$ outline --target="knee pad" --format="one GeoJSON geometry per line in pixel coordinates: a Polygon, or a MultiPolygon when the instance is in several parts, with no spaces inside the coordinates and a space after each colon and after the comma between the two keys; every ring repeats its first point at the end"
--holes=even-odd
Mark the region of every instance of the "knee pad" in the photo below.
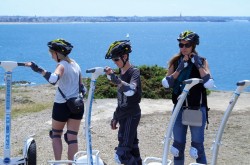
{"type": "Polygon", "coordinates": [[[172,145],[170,150],[174,157],[179,157],[179,150],[173,146],[172,145]]]}
{"type": "Polygon", "coordinates": [[[195,148],[191,146],[190,149],[189,153],[190,155],[193,159],[197,159],[198,157],[198,150],[195,148]]]}
{"type": "Polygon", "coordinates": [[[174,157],[174,159],[183,159],[184,157],[185,143],[180,143],[176,141],[174,141],[173,146],[172,144],[171,150],[170,150],[174,157]]]}
{"type": "Polygon", "coordinates": [[[54,136],[54,132],[57,133],[61,133],[64,131],[62,130],[58,130],[51,128],[53,129],[49,131],[49,135],[51,139],[56,138],[61,138],[61,134],[55,135],[54,136]]]}
{"type": "Polygon", "coordinates": [[[131,148],[127,147],[118,147],[114,150],[116,150],[116,152],[114,156],[114,159],[116,163],[121,164],[128,164],[131,160],[132,162],[131,158],[133,158],[133,161],[135,161],[133,156],[132,156],[130,152],[131,152],[131,148]]]}
{"type": "Polygon", "coordinates": [[[114,160],[117,164],[121,164],[121,162],[119,156],[119,154],[118,156],[116,152],[114,155],[114,160]]]}
{"type": "Polygon", "coordinates": [[[67,131],[64,135],[64,139],[67,144],[69,145],[70,144],[77,143],[78,142],[76,138],[76,140],[70,140],[69,142],[67,134],[68,135],[69,134],[76,135],[79,133],[74,131],[68,130],[67,131]]]}
{"type": "Polygon", "coordinates": [[[193,159],[197,159],[203,155],[204,153],[204,147],[203,143],[201,143],[191,142],[191,145],[189,153],[190,155],[193,159]]]}

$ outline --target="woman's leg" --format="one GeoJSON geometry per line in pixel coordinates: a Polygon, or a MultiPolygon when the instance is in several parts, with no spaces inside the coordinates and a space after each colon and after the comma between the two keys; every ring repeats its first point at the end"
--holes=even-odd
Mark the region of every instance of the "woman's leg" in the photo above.
{"type": "Polygon", "coordinates": [[[64,127],[66,122],[60,122],[53,119],[52,120],[52,129],[51,133],[52,143],[54,154],[55,160],[61,160],[62,150],[63,150],[61,137],[63,130],[64,127]]]}
{"type": "Polygon", "coordinates": [[[201,107],[202,114],[203,118],[202,116],[203,123],[201,127],[196,127],[194,126],[190,127],[191,135],[191,143],[190,156],[195,159],[197,163],[207,164],[206,156],[204,146],[204,132],[206,124],[206,109],[205,107],[201,107]]]}
{"type": "Polygon", "coordinates": [[[78,147],[77,136],[79,129],[81,121],[82,120],[70,119],[67,122],[67,131],[65,135],[66,138],[67,136],[68,150],[68,158],[69,160],[73,160],[74,155],[77,151],[78,153],[78,147]]]}
{"type": "Polygon", "coordinates": [[[186,138],[187,130],[187,126],[182,124],[182,114],[183,110],[181,109],[176,119],[173,129],[174,140],[173,144],[171,148],[171,151],[174,156],[174,165],[184,165],[185,157],[184,151],[185,151],[186,138]]]}

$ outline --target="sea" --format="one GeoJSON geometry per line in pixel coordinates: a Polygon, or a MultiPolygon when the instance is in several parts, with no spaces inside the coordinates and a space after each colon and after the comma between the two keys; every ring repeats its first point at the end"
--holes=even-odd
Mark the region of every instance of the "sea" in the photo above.
{"type": "MultiPolygon", "coordinates": [[[[0,24],[0,61],[6,61],[27,62],[32,61],[47,70],[53,72],[57,64],[52,59],[48,51],[47,43],[53,39],[62,38],[71,42],[74,47],[70,57],[77,61],[81,67],[83,76],[90,77],[91,75],[85,72],[88,68],[109,66],[116,68],[113,62],[105,59],[105,55],[110,44],[115,41],[127,39],[131,41],[132,47],[132,52],[129,57],[134,66],[146,65],[151,66],[156,65],[166,68],[168,60],[179,51],[177,38],[180,33],[185,30],[191,30],[199,34],[201,43],[197,46],[197,50],[200,55],[207,58],[210,68],[213,79],[214,78],[216,86],[213,90],[226,91],[233,91],[237,88],[236,83],[243,80],[250,80],[250,51],[250,21],[235,21],[233,22],[141,22],[129,23],[131,22],[101,23],[96,22],[90,23],[63,23],[41,24],[17,23],[19,24],[0,24]]],[[[18,67],[13,70],[12,81],[27,81],[34,85],[47,84],[46,80],[40,75],[34,72],[30,68],[24,67],[18,67]]],[[[0,84],[4,86],[4,69],[0,67],[0,84]]],[[[245,91],[250,91],[248,87],[245,91]]]]}

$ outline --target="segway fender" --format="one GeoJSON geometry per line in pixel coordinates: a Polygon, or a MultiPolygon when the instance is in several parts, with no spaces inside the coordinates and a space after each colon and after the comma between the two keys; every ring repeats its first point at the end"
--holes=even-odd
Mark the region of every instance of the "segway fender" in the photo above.
{"type": "MultiPolygon", "coordinates": [[[[75,163],[76,164],[88,164],[88,156],[86,151],[80,151],[76,153],[74,157],[75,163]]],[[[93,150],[92,152],[93,164],[96,165],[104,165],[104,163],[100,157],[99,156],[99,152],[100,154],[99,150],[93,150]]]]}
{"type": "Polygon", "coordinates": [[[34,142],[34,138],[32,137],[28,137],[24,142],[24,146],[23,149],[24,147],[23,153],[23,157],[26,158],[27,156],[28,150],[30,146],[30,145],[32,142],[33,140],[34,142]]]}

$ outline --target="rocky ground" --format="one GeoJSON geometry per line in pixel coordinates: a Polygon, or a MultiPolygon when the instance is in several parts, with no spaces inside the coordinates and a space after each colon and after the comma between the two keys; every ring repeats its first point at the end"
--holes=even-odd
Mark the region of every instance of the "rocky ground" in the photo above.
{"type": "MultiPolygon", "coordinates": [[[[219,149],[218,161],[217,165],[233,165],[238,164],[247,165],[250,161],[250,131],[249,127],[250,123],[250,106],[248,103],[250,97],[250,93],[242,93],[231,114],[226,126],[222,139],[222,144],[219,149]]],[[[53,154],[50,140],[48,133],[51,127],[51,109],[49,108],[42,111],[20,115],[12,119],[11,150],[12,157],[21,156],[23,147],[23,143],[27,136],[34,134],[37,147],[37,161],[39,165],[47,164],[47,160],[53,160],[53,154]]],[[[152,156],[161,158],[163,151],[163,144],[164,136],[171,114],[172,104],[171,100],[159,99],[160,100],[142,99],[141,106],[142,112],[142,116],[138,131],[140,141],[141,155],[144,160],[147,157],[152,156]]],[[[117,144],[117,132],[110,129],[109,123],[116,104],[116,99],[98,99],[93,102],[92,123],[92,141],[94,150],[99,150],[101,158],[109,165],[115,165],[113,159],[114,149],[117,144]]],[[[223,115],[228,105],[233,92],[213,92],[208,98],[210,110],[209,115],[210,124],[205,132],[205,144],[208,162],[211,163],[211,148],[223,115]]],[[[24,97],[30,101],[30,104],[38,102],[53,102],[55,88],[48,85],[41,85],[43,86],[13,88],[13,105],[21,103],[24,97]]],[[[85,140],[83,132],[84,124],[84,120],[82,120],[81,130],[79,134],[79,150],[86,150],[85,145],[85,140]]],[[[0,121],[0,145],[2,149],[0,152],[0,158],[3,155],[4,123],[3,116],[0,121]]],[[[190,144],[190,134],[187,134],[188,138],[186,150],[186,165],[194,161],[190,158],[188,153],[190,144]]],[[[0,90],[0,103],[1,111],[4,111],[4,91],[0,90]]],[[[64,143],[63,159],[66,159],[66,143],[64,143]]],[[[172,159],[171,154],[168,159],[172,159]]]]}

